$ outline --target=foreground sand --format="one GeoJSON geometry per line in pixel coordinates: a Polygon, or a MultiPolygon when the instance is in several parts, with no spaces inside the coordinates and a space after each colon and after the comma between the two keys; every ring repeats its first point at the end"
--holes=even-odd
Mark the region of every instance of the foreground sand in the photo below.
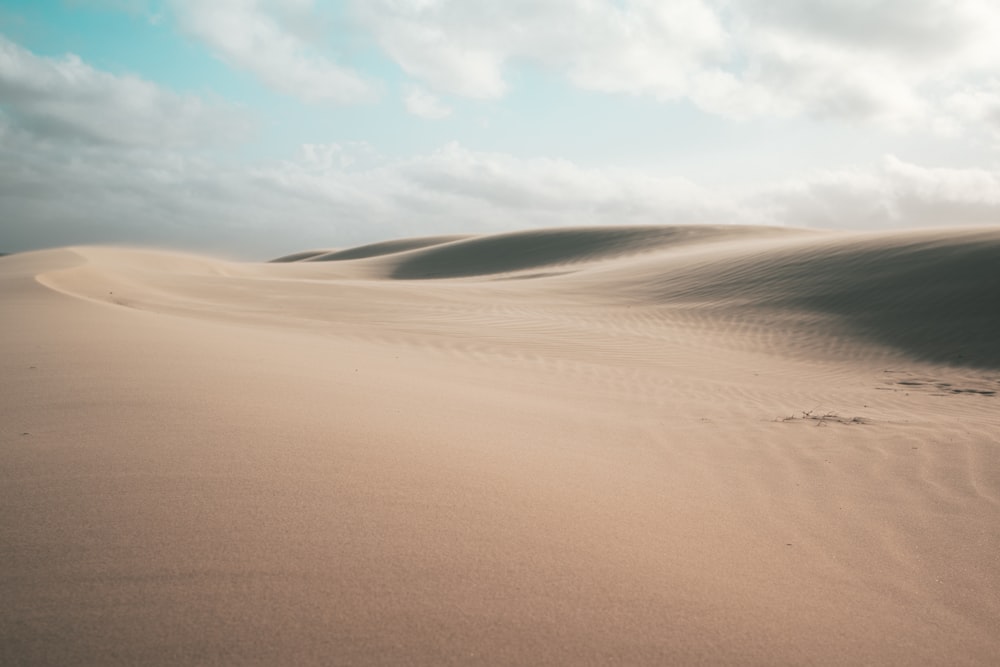
{"type": "Polygon", "coordinates": [[[998,664],[1000,648],[1000,229],[853,235],[744,228],[677,227],[572,230],[401,241],[256,265],[131,249],[77,247],[0,258],[0,316],[3,384],[0,432],[0,664],[540,664],[998,664]]]}

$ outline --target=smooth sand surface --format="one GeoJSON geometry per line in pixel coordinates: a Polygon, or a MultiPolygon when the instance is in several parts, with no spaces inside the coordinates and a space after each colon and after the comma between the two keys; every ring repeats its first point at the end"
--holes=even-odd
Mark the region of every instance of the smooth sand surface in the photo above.
{"type": "Polygon", "coordinates": [[[850,234],[739,227],[626,227],[535,231],[492,236],[410,239],[339,251],[312,251],[271,263],[241,263],[144,250],[84,247],[10,255],[0,260],[0,316],[3,374],[0,438],[0,664],[370,664],[999,664],[1000,649],[1000,229],[850,234]]]}

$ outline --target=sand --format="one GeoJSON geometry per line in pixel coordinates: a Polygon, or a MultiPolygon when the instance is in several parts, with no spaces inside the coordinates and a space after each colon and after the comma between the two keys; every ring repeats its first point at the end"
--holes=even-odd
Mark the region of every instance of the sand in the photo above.
{"type": "Polygon", "coordinates": [[[0,316],[3,382],[0,435],[0,664],[26,664],[998,664],[1000,649],[1000,228],[857,234],[741,227],[625,227],[547,230],[488,236],[407,239],[351,249],[307,251],[272,263],[241,263],[151,250],[80,247],[16,254],[0,259],[0,316]]]}

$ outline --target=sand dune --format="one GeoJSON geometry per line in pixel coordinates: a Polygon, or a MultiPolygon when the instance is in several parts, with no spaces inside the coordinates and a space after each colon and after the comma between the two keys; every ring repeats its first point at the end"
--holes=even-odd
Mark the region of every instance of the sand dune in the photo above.
{"type": "Polygon", "coordinates": [[[278,263],[294,262],[303,261],[331,253],[332,253],[337,251],[320,249],[318,250],[312,250],[302,251],[286,255],[270,260],[271,262],[278,263]]]}
{"type": "Polygon", "coordinates": [[[437,245],[463,239],[468,237],[461,235],[441,235],[443,236],[423,237],[379,242],[350,248],[343,250],[324,253],[307,258],[307,261],[338,261],[394,254],[420,248],[437,245]]]}
{"type": "Polygon", "coordinates": [[[0,437],[2,585],[0,664],[324,664],[337,663],[498,664],[997,664],[1000,654],[1000,347],[1000,228],[853,234],[763,228],[678,226],[540,230],[488,236],[406,239],[335,251],[307,251],[258,265],[146,250],[82,247],[11,255],[0,260],[5,387],[0,437]]]}
{"type": "Polygon", "coordinates": [[[661,226],[568,228],[526,231],[463,239],[455,242],[431,244],[420,252],[415,252],[383,264],[389,277],[400,279],[418,279],[480,276],[556,267],[604,260],[723,238],[761,236],[784,233],[782,228],[722,227],[705,225],[680,227],[661,226]]]}

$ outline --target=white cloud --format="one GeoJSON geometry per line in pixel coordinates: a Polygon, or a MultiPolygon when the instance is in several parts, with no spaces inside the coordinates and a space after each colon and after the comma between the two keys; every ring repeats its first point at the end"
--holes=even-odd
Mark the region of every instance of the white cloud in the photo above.
{"type": "Polygon", "coordinates": [[[426,196],[449,199],[453,204],[490,212],[531,222],[531,217],[551,218],[551,224],[595,223],[655,222],[676,212],[699,219],[698,210],[704,208],[710,198],[707,191],[684,179],[613,168],[584,168],[568,160],[547,158],[519,158],[508,154],[471,151],[454,141],[434,153],[398,163],[394,168],[395,175],[404,183],[410,194],[418,190],[426,196]]]}
{"type": "Polygon", "coordinates": [[[455,143],[429,154],[402,160],[379,157],[368,145],[308,145],[297,159],[247,169],[171,151],[96,145],[79,147],[70,161],[59,147],[0,125],[0,201],[6,214],[0,220],[0,234],[9,249],[91,242],[141,243],[214,250],[263,258],[306,247],[342,246],[394,237],[451,232],[487,232],[546,226],[596,224],[730,222],[741,219],[740,210],[732,201],[681,179],[613,169],[586,169],[568,161],[541,158],[521,159],[507,154],[475,152],[455,143]]]}
{"type": "Polygon", "coordinates": [[[868,229],[899,226],[898,213],[894,206],[886,179],[881,175],[862,170],[843,170],[820,173],[768,187],[747,196],[747,207],[764,211],[768,220],[798,227],[815,227],[829,229],[868,229]]]}
{"type": "Polygon", "coordinates": [[[796,0],[742,0],[738,6],[744,21],[752,23],[752,29],[756,31],[796,35],[811,42],[818,48],[833,46],[844,49],[853,49],[872,54],[889,54],[896,60],[910,59],[918,61],[923,65],[953,58],[970,47],[969,39],[987,38],[985,34],[976,37],[981,21],[997,19],[989,3],[978,0],[811,0],[807,4],[796,0]]]}
{"type": "Polygon", "coordinates": [[[957,118],[942,101],[955,89],[977,90],[991,74],[990,64],[1000,57],[1000,43],[994,38],[1000,28],[1000,6],[986,0],[816,0],[806,3],[795,0],[747,0],[728,5],[726,25],[735,59],[726,66],[733,79],[718,85],[695,90],[694,100],[710,111],[736,116],[753,114],[796,115],[870,122],[894,130],[960,131],[969,118],[957,118]]]}
{"type": "Polygon", "coordinates": [[[344,246],[394,237],[455,232],[478,233],[548,226],[603,224],[746,223],[857,229],[985,223],[1000,220],[1000,171],[929,168],[888,157],[875,169],[826,172],[740,194],[706,188],[683,178],[637,170],[584,167],[568,160],[476,151],[453,142],[434,152],[403,159],[382,157],[368,144],[314,144],[303,146],[297,159],[244,168],[168,149],[100,144],[81,144],[68,156],[65,148],[0,123],[0,233],[7,250],[88,242],[128,242],[203,249],[263,258],[308,247],[344,246]]]}
{"type": "MultiPolygon", "coordinates": [[[[399,236],[453,232],[488,232],[542,226],[644,223],[763,223],[838,228],[872,228],[983,223],[1000,221],[1000,172],[984,169],[930,168],[887,156],[875,169],[827,171],[739,195],[672,175],[643,170],[585,166],[563,159],[478,151],[454,142],[426,155],[389,159],[365,143],[304,145],[296,159],[248,167],[218,160],[196,149],[201,143],[240,124],[242,115],[192,96],[178,95],[141,79],[98,71],[75,57],[41,58],[0,38],[0,235],[8,250],[88,242],[151,243],[265,256],[307,247],[345,245],[399,236]]],[[[949,98],[956,112],[987,119],[997,100],[995,87],[964,90],[949,98]]]]}
{"type": "Polygon", "coordinates": [[[588,2],[576,7],[587,17],[581,31],[570,22],[566,30],[573,35],[564,51],[549,50],[549,46],[540,40],[535,51],[548,62],[565,68],[571,80],[583,88],[614,93],[648,94],[661,99],[672,99],[688,94],[692,75],[722,60],[726,49],[726,33],[718,17],[699,0],[682,0],[667,3],[656,0],[633,0],[622,4],[588,2]]]}
{"type": "Polygon", "coordinates": [[[748,0],[738,5],[729,24],[733,41],[745,64],[738,71],[741,84],[755,87],[772,100],[765,111],[874,122],[895,130],[941,126],[942,112],[937,107],[943,91],[957,86],[978,86],[1000,52],[994,37],[1000,26],[1000,9],[980,0],[818,0],[808,3],[785,0],[748,0]]]}
{"type": "Polygon", "coordinates": [[[242,112],[218,102],[209,102],[197,96],[177,94],[135,76],[119,76],[94,69],[72,54],[59,58],[39,57],[0,36],[0,107],[22,129],[50,139],[131,145],[152,146],[211,143],[240,136],[248,129],[248,123],[242,112]]]}
{"type": "MultiPolygon", "coordinates": [[[[504,2],[470,2],[466,0],[351,0],[355,20],[402,69],[430,90],[409,95],[405,101],[412,112],[430,117],[443,116],[443,108],[421,96],[440,92],[480,99],[500,99],[517,82],[517,67],[540,67],[557,73],[581,88],[608,93],[648,96],[663,101],[688,99],[708,112],[734,118],[802,116],[872,124],[898,131],[915,130],[954,135],[995,127],[992,114],[969,110],[991,105],[978,98],[989,94],[996,62],[1000,61],[1000,6],[993,0],[650,0],[508,0],[504,2]]],[[[169,0],[181,25],[228,64],[253,73],[269,87],[307,101],[343,104],[374,99],[377,85],[341,62],[346,40],[332,40],[324,29],[323,6],[308,0],[169,0]]],[[[136,11],[146,0],[73,0],[136,11]]]]}
{"type": "Polygon", "coordinates": [[[892,63],[880,58],[863,58],[831,45],[822,44],[799,35],[778,31],[757,30],[749,39],[748,55],[752,64],[743,75],[743,80],[759,84],[779,103],[785,103],[792,112],[810,111],[818,115],[866,118],[880,111],[913,105],[910,90],[894,73],[892,63]]]}
{"type": "Polygon", "coordinates": [[[835,229],[881,229],[907,227],[994,224],[1000,219],[1000,172],[983,169],[930,168],[906,162],[893,156],[886,156],[878,168],[872,171],[851,170],[829,171],[760,191],[747,198],[747,206],[766,212],[772,220],[795,226],[805,226],[835,229]]]}
{"type": "Polygon", "coordinates": [[[307,102],[345,104],[372,101],[376,96],[376,89],[356,71],[335,62],[321,52],[320,47],[306,38],[312,7],[312,0],[297,0],[290,2],[275,0],[173,0],[173,6],[184,29],[202,41],[222,60],[233,67],[251,72],[269,87],[307,102]]]}
{"type": "Polygon", "coordinates": [[[354,0],[356,15],[370,28],[379,44],[404,70],[433,89],[475,98],[496,98],[508,93],[511,69],[526,64],[555,70],[583,89],[670,99],[688,98],[711,113],[735,117],[760,115],[805,116],[872,122],[895,130],[946,126],[950,111],[938,103],[956,89],[979,89],[1000,55],[1000,6],[990,0],[752,0],[741,2],[722,0],[520,0],[501,3],[472,3],[461,0],[354,0]]]}
{"type": "Polygon", "coordinates": [[[731,222],[748,221],[730,199],[710,192],[684,179],[627,170],[586,168],[565,160],[545,158],[522,159],[508,154],[473,151],[455,142],[431,153],[406,159],[378,159],[369,145],[307,145],[299,159],[254,170],[254,179],[260,185],[294,201],[311,203],[326,220],[350,220],[352,230],[371,240],[396,236],[456,232],[487,232],[531,227],[594,224],[731,222]]]}
{"type": "Polygon", "coordinates": [[[448,15],[440,15],[438,2],[394,2],[390,0],[377,0],[372,2],[357,3],[357,12],[373,30],[381,46],[406,72],[424,81],[436,89],[475,98],[494,98],[502,96],[508,89],[502,73],[505,54],[496,50],[488,43],[475,43],[482,38],[482,25],[457,20],[453,22],[448,15]],[[436,19],[427,19],[433,15],[438,15],[436,19]]]}
{"type": "Polygon", "coordinates": [[[403,98],[406,109],[412,114],[427,119],[442,119],[452,115],[452,109],[443,103],[435,96],[418,86],[408,86],[403,98]]]}
{"type": "Polygon", "coordinates": [[[471,97],[488,98],[501,96],[508,90],[503,68],[513,61],[529,61],[563,72],[582,87],[610,92],[651,93],[671,98],[683,91],[687,69],[703,60],[718,57],[724,45],[723,32],[714,14],[698,0],[676,0],[668,4],[651,0],[632,0],[623,7],[608,0],[558,0],[473,3],[444,0],[378,0],[355,3],[360,18],[371,28],[380,44],[406,71],[436,89],[471,97]]]}
{"type": "Polygon", "coordinates": [[[976,127],[982,127],[992,134],[994,140],[1000,141],[1000,80],[994,79],[984,85],[977,87],[968,86],[954,92],[945,99],[944,106],[945,111],[950,113],[955,123],[959,128],[971,126],[976,127]]]}
{"type": "Polygon", "coordinates": [[[1000,172],[983,169],[928,168],[908,163],[890,156],[884,160],[883,170],[897,215],[896,224],[914,225],[918,224],[945,225],[958,223],[995,224],[1000,218],[1000,172]]]}

